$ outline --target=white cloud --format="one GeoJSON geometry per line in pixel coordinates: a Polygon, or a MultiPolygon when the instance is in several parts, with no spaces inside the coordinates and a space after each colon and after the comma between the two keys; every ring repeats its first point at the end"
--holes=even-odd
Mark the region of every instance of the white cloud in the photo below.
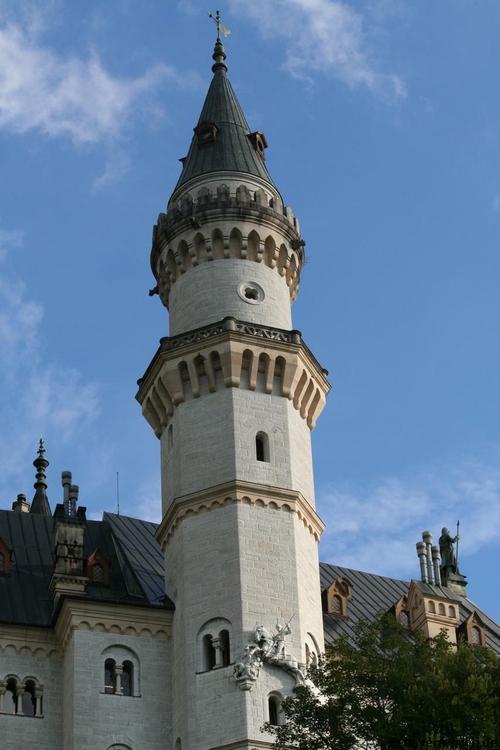
{"type": "Polygon", "coordinates": [[[67,136],[77,143],[93,143],[117,136],[140,108],[137,104],[166,79],[177,80],[177,75],[171,67],[162,64],[151,67],[142,76],[131,78],[115,76],[105,69],[96,52],[92,52],[86,59],[59,56],[51,49],[42,45],[36,32],[30,33],[14,23],[8,22],[0,28],[0,129],[15,133],[37,130],[49,136],[67,136]]]}
{"type": "Polygon", "coordinates": [[[129,172],[131,165],[130,159],[125,152],[115,149],[109,153],[103,171],[93,182],[92,188],[94,192],[101,190],[118,181],[129,172]]]}
{"type": "Polygon", "coordinates": [[[161,489],[159,477],[154,477],[143,481],[140,485],[137,494],[132,505],[126,498],[121,509],[123,514],[149,521],[157,523],[161,522],[162,514],[161,489]]]}
{"type": "MultiPolygon", "coordinates": [[[[79,372],[73,368],[61,367],[45,360],[42,345],[42,331],[43,309],[41,305],[30,299],[25,284],[0,264],[0,454],[2,458],[2,472],[0,476],[0,495],[3,506],[6,492],[12,493],[12,487],[21,485],[40,435],[56,435],[59,443],[69,440],[77,430],[82,431],[98,414],[98,390],[95,384],[85,382],[79,372]]],[[[0,230],[0,237],[10,238],[10,244],[20,244],[21,233],[0,230]]]]}
{"type": "Polygon", "coordinates": [[[18,230],[5,230],[0,227],[0,261],[5,258],[9,250],[20,247],[22,245],[23,237],[23,233],[18,230]]]}
{"type": "Polygon", "coordinates": [[[500,463],[470,461],[458,466],[444,466],[436,467],[410,480],[388,478],[370,486],[359,488],[329,486],[319,493],[318,511],[327,525],[322,544],[322,558],[347,566],[393,576],[404,575],[418,577],[418,566],[415,545],[420,539],[421,532],[428,529],[434,533],[435,541],[443,526],[453,529],[458,518],[461,525],[461,555],[467,556],[474,553],[482,546],[500,542],[500,463]]]}
{"type": "Polygon", "coordinates": [[[400,98],[406,95],[405,83],[397,75],[380,73],[372,61],[364,27],[365,19],[361,14],[346,3],[339,0],[273,0],[272,4],[265,0],[254,0],[250,3],[245,0],[231,0],[230,6],[233,12],[243,15],[256,22],[262,34],[269,38],[283,38],[286,44],[286,56],[285,67],[292,75],[309,80],[316,73],[332,73],[350,87],[365,86],[374,93],[400,98]]]}

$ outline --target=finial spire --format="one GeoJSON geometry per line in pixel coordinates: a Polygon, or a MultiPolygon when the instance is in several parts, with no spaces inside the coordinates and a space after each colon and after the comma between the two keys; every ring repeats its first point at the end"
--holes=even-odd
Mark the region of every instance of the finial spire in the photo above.
{"type": "Polygon", "coordinates": [[[208,14],[211,19],[216,23],[217,33],[217,37],[212,57],[216,63],[212,67],[213,72],[220,70],[227,71],[227,67],[225,63],[226,57],[226,53],[220,37],[221,32],[226,37],[230,35],[231,31],[222,23],[220,12],[218,9],[215,15],[211,13],[208,14]]]}
{"type": "Polygon", "coordinates": [[[31,506],[30,512],[45,515],[51,515],[51,511],[46,492],[47,488],[46,469],[49,465],[49,461],[45,457],[45,447],[43,438],[40,438],[37,452],[37,456],[33,462],[33,464],[36,469],[36,480],[34,484],[35,492],[31,506]]]}

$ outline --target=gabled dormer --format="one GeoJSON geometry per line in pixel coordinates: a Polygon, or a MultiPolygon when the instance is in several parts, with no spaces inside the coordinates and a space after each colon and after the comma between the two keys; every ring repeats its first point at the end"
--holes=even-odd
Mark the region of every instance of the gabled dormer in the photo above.
{"type": "Polygon", "coordinates": [[[109,559],[102,553],[100,549],[96,549],[90,556],[87,561],[86,567],[89,583],[104,585],[109,585],[111,563],[109,559]]]}
{"type": "Polygon", "coordinates": [[[0,576],[5,576],[9,575],[11,569],[12,561],[12,550],[5,540],[0,537],[0,576]]]}
{"type": "Polygon", "coordinates": [[[348,579],[342,576],[338,576],[322,593],[323,605],[323,609],[326,613],[340,617],[347,617],[348,613],[348,603],[352,597],[352,585],[348,579]]]}
{"type": "Polygon", "coordinates": [[[464,640],[473,645],[485,646],[486,644],[484,623],[476,612],[472,612],[460,626],[458,629],[458,636],[459,640],[464,640]]]}

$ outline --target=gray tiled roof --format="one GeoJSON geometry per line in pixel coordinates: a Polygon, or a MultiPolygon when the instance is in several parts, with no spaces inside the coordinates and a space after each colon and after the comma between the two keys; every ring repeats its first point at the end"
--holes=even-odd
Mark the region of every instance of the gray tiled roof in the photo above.
{"type": "MultiPolygon", "coordinates": [[[[325,643],[330,646],[341,633],[352,637],[355,625],[361,619],[373,619],[380,613],[389,611],[400,598],[408,593],[411,581],[399,580],[326,563],[320,563],[320,576],[322,592],[336,579],[341,576],[347,578],[352,585],[352,598],[349,602],[347,618],[324,613],[325,643]]],[[[474,612],[479,616],[485,628],[486,643],[500,656],[500,627],[470,600],[448,589],[419,582],[418,584],[424,593],[455,600],[459,605],[459,624],[461,624],[474,612]]]]}
{"type": "MultiPolygon", "coordinates": [[[[110,586],[89,585],[87,595],[90,600],[173,608],[172,602],[164,595],[164,558],[155,537],[157,524],[105,512],[102,521],[87,521],[84,554],[88,558],[98,547],[111,562],[110,586]]],[[[14,562],[8,576],[0,576],[0,622],[28,625],[49,626],[52,622],[52,600],[48,592],[54,564],[54,520],[51,516],[0,510],[0,536],[14,552],[14,562]]],[[[377,575],[326,563],[320,563],[321,591],[325,590],[339,576],[347,578],[352,585],[352,597],[349,603],[347,618],[324,614],[325,641],[328,646],[341,634],[352,635],[354,626],[361,619],[372,619],[382,612],[388,611],[409,589],[411,582],[377,575]]],[[[448,590],[419,583],[423,591],[438,596],[444,595],[459,602],[460,624],[475,611],[485,627],[487,643],[500,655],[500,629],[496,623],[468,599],[448,590]]]]}
{"type": "MultiPolygon", "coordinates": [[[[53,516],[0,510],[0,537],[13,551],[13,563],[8,576],[0,576],[0,622],[42,626],[51,625],[53,615],[53,603],[49,590],[54,564],[54,536],[55,524],[53,516]]],[[[109,601],[118,603],[173,607],[172,603],[164,597],[161,575],[161,551],[154,538],[155,525],[133,519],[123,520],[112,514],[105,514],[103,521],[86,521],[84,556],[88,558],[96,549],[100,549],[104,556],[111,561],[109,586],[89,584],[86,598],[97,601],[109,601]]]]}
{"type": "Polygon", "coordinates": [[[263,160],[257,153],[248,136],[250,129],[224,68],[220,67],[215,72],[206,97],[199,119],[198,124],[205,122],[215,123],[218,129],[216,138],[213,143],[198,145],[196,134],[192,140],[188,154],[184,162],[183,169],[174,191],[193,178],[213,172],[235,171],[256,176],[272,184],[273,182],[263,160]]]}

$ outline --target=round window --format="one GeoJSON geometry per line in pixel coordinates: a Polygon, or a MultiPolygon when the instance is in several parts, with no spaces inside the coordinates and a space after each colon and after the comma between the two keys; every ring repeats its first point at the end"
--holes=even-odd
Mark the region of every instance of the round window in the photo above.
{"type": "Polygon", "coordinates": [[[260,304],[264,300],[265,296],[264,291],[260,285],[255,282],[243,282],[238,288],[238,293],[241,298],[246,302],[250,304],[260,304]]]}

